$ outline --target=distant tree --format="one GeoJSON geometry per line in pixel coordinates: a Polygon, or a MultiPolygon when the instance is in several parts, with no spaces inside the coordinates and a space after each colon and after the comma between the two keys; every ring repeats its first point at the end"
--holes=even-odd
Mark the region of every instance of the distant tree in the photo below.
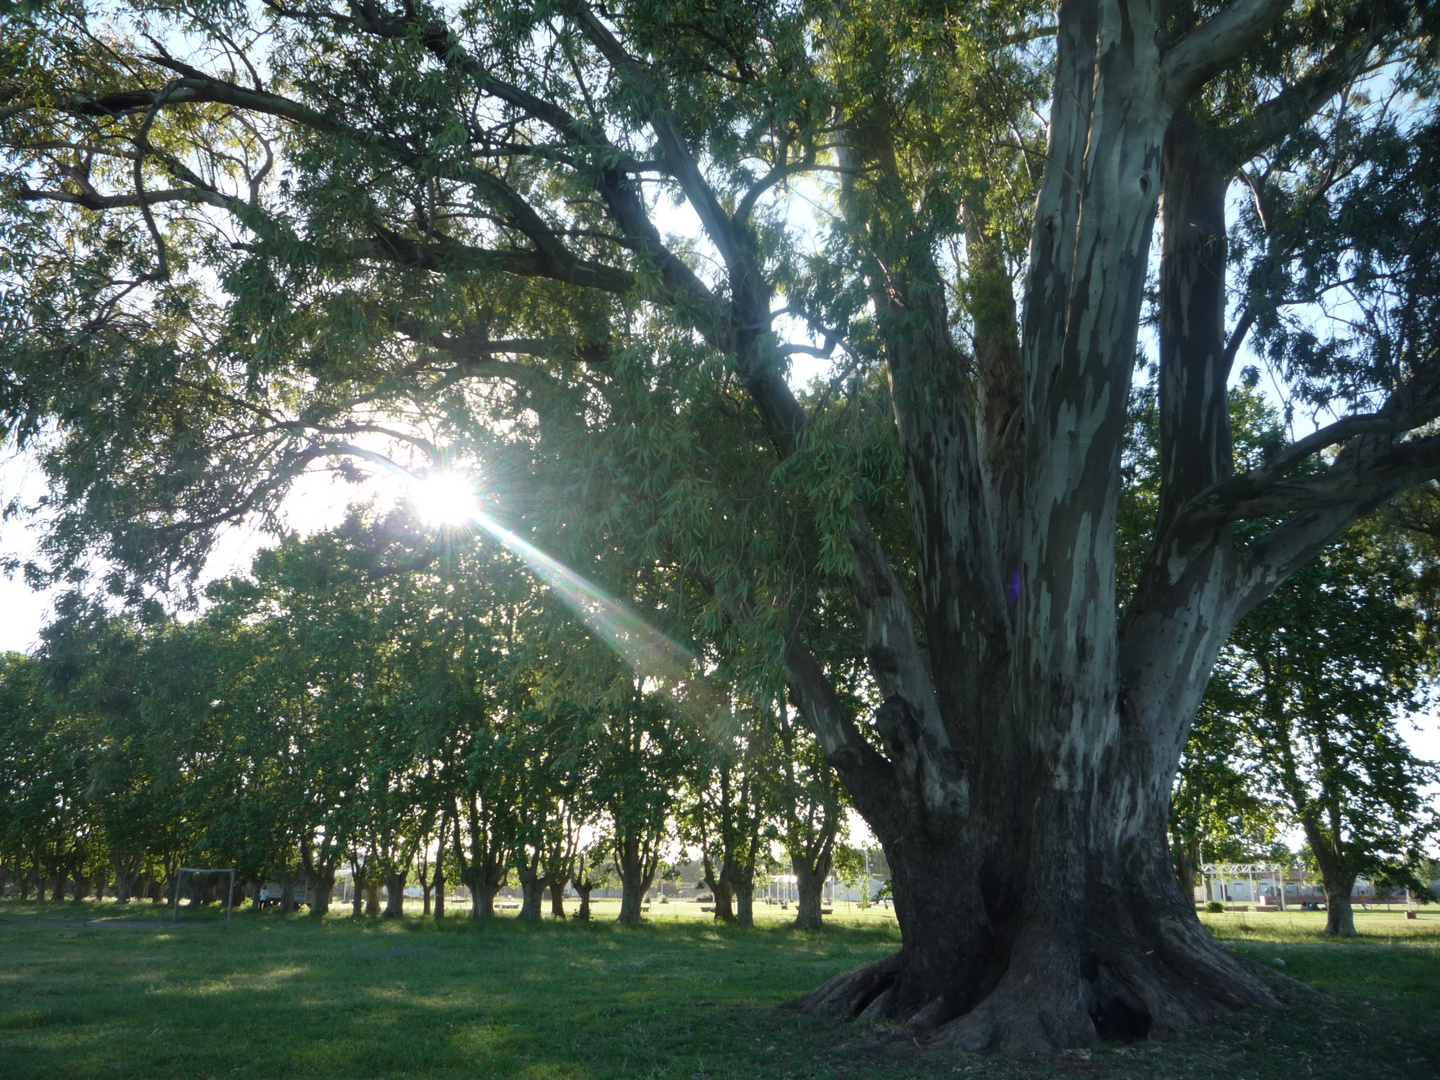
{"type": "Polygon", "coordinates": [[[1396,875],[1416,865],[1438,822],[1422,791],[1438,775],[1435,764],[1415,759],[1398,730],[1398,723],[1428,701],[1426,678],[1434,666],[1419,595],[1415,550],[1393,531],[1370,523],[1357,527],[1291,578],[1238,626],[1218,665],[1212,704],[1234,716],[1243,729],[1269,792],[1282,802],[1286,815],[1302,828],[1325,885],[1328,934],[1352,936],[1356,933],[1350,897],[1357,876],[1396,875]]]}

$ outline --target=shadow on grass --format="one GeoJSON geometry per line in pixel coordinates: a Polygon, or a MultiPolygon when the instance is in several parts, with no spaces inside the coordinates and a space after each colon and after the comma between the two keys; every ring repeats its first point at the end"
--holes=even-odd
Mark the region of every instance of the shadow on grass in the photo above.
{"type": "Polygon", "coordinates": [[[835,973],[895,949],[898,933],[884,926],[838,927],[807,935],[776,927],[744,932],[711,924],[671,921],[629,930],[609,924],[378,920],[237,913],[231,925],[203,910],[180,922],[205,933],[175,932],[165,910],[126,916],[140,933],[97,933],[96,921],[122,917],[114,905],[91,911],[0,904],[0,1074],[48,1078],[254,1075],[599,1080],[640,1077],[712,1080],[938,1076],[969,1072],[994,1077],[1284,1077],[1349,1078],[1384,1061],[1413,1077],[1435,1072],[1435,1056],[1416,1047],[1440,1045],[1435,1003],[1440,997],[1434,952],[1426,949],[1323,950],[1292,943],[1237,942],[1236,949],[1263,963],[1281,957],[1288,973],[1322,986],[1328,994],[1295,994],[1284,1012],[1245,1016],[1199,1032],[1185,1045],[1105,1046],[1035,1062],[923,1051],[898,1034],[795,1015],[781,1005],[835,973]]]}

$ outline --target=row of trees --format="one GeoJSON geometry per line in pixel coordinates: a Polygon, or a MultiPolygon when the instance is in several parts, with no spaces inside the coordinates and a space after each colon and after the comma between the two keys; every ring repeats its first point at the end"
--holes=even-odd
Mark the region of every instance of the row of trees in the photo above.
{"type": "MultiPolygon", "coordinates": [[[[580,895],[582,917],[596,883],[620,880],[623,922],[636,922],[666,852],[693,851],[715,898],[716,917],[751,924],[756,876],[783,858],[799,879],[799,926],[819,926],[821,886],[843,851],[844,794],[818,745],[779,693],[756,704],[708,685],[658,688],[605,649],[511,553],[468,533],[426,531],[401,509],[382,517],[355,508],[343,526],[262,552],[249,574],[211,584],[203,617],[179,623],[150,606],[117,616],[73,593],[65,598],[37,656],[8,655],[0,682],[6,799],[0,822],[0,869],[27,886],[69,882],[77,895],[110,882],[120,900],[170,881],[181,863],[238,866],[242,880],[310,883],[318,914],[328,910],[337,871],[351,870],[357,910],[377,911],[382,886],[392,916],[412,875],[443,916],[446,883],[467,886],[474,916],[493,915],[494,897],[508,880],[520,884],[523,918],[538,918],[547,887],[558,915],[567,884],[580,895]]],[[[1349,897],[1359,874],[1423,891],[1418,873],[1437,823],[1422,794],[1436,770],[1409,752],[1397,724],[1429,703],[1435,656],[1430,617],[1437,582],[1415,499],[1368,521],[1292,578],[1237,628],[1216,669],[1171,796],[1170,842],[1179,882],[1192,891],[1202,862],[1275,857],[1279,831],[1298,826],[1326,889],[1331,933],[1355,933],[1349,897]]],[[[1137,505],[1153,496],[1152,399],[1137,394],[1127,498],[1137,505]]],[[[1277,439],[1276,416],[1252,390],[1234,394],[1238,452],[1262,454],[1277,439]]]]}
{"type": "Polygon", "coordinates": [[[178,865],[235,865],[242,879],[313,885],[316,913],[327,911],[337,872],[348,866],[373,907],[383,884],[390,915],[399,915],[403,889],[414,873],[442,915],[445,883],[467,886],[474,916],[488,915],[507,877],[523,890],[522,917],[537,918],[548,887],[558,914],[565,886],[572,884],[587,915],[589,893],[612,869],[622,886],[621,922],[634,923],[665,856],[681,844],[696,854],[715,897],[717,917],[752,923],[755,879],[782,850],[800,879],[799,925],[819,926],[820,894],[843,822],[843,798],[832,770],[781,700],[707,713],[659,692],[566,621],[512,557],[474,543],[439,556],[403,513],[375,520],[356,513],[338,530],[286,542],[256,559],[252,575],[214,583],[204,617],[184,623],[141,612],[114,616],[72,594],[64,600],[37,657],[9,656],[0,682],[5,802],[0,817],[4,868],[24,879],[70,881],[79,895],[99,880],[127,900],[142,877],[170,881],[178,865]]]}
{"type": "Polygon", "coordinates": [[[1161,1037],[1275,996],[1203,930],[1175,876],[1167,839],[1171,793],[1194,720],[1233,629],[1303,566],[1381,505],[1440,476],[1440,281],[1440,82],[1433,1],[874,0],[555,0],[266,0],[59,0],[7,9],[0,51],[0,424],[39,454],[55,486],[45,550],[56,573],[105,555],[117,590],[139,596],[198,572],[220,527],[272,513],[300,473],[391,460],[486,466],[501,519],[569,561],[627,556],[609,586],[693,650],[685,678],[713,677],[740,712],[769,710],[783,688],[887,853],[903,946],[807,998],[812,1010],[905,1022],[938,1044],[1044,1051],[1137,1030],[1161,1037]],[[1228,396],[1247,345],[1261,355],[1280,396],[1316,422],[1260,460],[1236,460],[1228,396]],[[1156,488],[1121,550],[1127,403],[1144,319],[1156,329],[1156,488]],[[796,357],[820,361],[820,385],[795,378],[796,357]]]}

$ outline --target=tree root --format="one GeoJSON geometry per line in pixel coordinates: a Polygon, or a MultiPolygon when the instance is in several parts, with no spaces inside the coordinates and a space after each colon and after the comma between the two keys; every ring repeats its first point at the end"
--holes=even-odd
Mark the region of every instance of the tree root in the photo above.
{"type": "Polygon", "coordinates": [[[841,973],[818,988],[805,994],[793,1003],[795,1008],[804,1014],[832,1016],[849,1019],[864,1017],[871,1018],[883,1013],[885,1000],[901,970],[900,953],[889,956],[841,973]]]}
{"type": "Polygon", "coordinates": [[[794,1002],[801,1013],[857,1019],[877,1019],[905,1025],[910,1036],[931,1047],[1041,1055],[1090,1045],[1101,1040],[1177,1039],[1189,1029],[1247,1008],[1268,1008],[1278,1004],[1275,993],[1241,960],[1202,933],[1180,934],[1149,951],[1140,946],[1120,950],[1103,960],[1081,954],[1069,944],[1017,944],[1000,983],[971,1009],[958,1017],[941,994],[922,999],[923,1004],[900,1015],[894,1006],[904,997],[914,1001],[917,995],[903,993],[906,974],[899,953],[843,973],[794,1002]]]}

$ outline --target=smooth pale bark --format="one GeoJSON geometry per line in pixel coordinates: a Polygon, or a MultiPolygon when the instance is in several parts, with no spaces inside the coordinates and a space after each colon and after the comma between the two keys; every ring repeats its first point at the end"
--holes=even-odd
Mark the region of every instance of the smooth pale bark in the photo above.
{"type": "MultiPolygon", "coordinates": [[[[1150,5],[1062,4],[1045,171],[1036,205],[1018,360],[1023,377],[1023,418],[1005,403],[1004,338],[992,340],[983,378],[1003,392],[977,428],[967,420],[960,369],[924,253],[887,255],[879,310],[912,509],[927,657],[916,641],[903,591],[864,520],[851,529],[856,603],[863,617],[868,662],[884,701],[874,718],[880,749],[855,736],[850,720],[800,643],[789,649],[792,693],[885,850],[903,939],[900,953],[841,976],[801,1000],[803,1009],[904,1021],[939,1045],[1045,1051],[1112,1037],[1166,1037],[1232,1010],[1274,1003],[1272,994],[1201,928],[1167,851],[1167,802],[1180,751],[1224,634],[1268,586],[1239,562],[1223,528],[1162,531],[1124,627],[1117,617],[1115,549],[1121,451],[1144,279],[1175,107],[1221,55],[1265,28],[1281,5],[1241,4],[1185,39],[1162,58],[1150,5]]],[[[1217,480],[1228,466],[1224,350],[1210,330],[1223,325],[1223,245],[1216,251],[1212,199],[1219,190],[1221,237],[1225,173],[1202,169],[1188,191],[1177,176],[1185,132],[1169,142],[1166,298],[1173,319],[1178,296],[1201,327],[1195,340],[1171,341],[1161,378],[1169,521],[1179,523],[1186,494],[1217,480]]],[[[883,145],[855,149],[879,176],[887,169],[883,145]]]]}

